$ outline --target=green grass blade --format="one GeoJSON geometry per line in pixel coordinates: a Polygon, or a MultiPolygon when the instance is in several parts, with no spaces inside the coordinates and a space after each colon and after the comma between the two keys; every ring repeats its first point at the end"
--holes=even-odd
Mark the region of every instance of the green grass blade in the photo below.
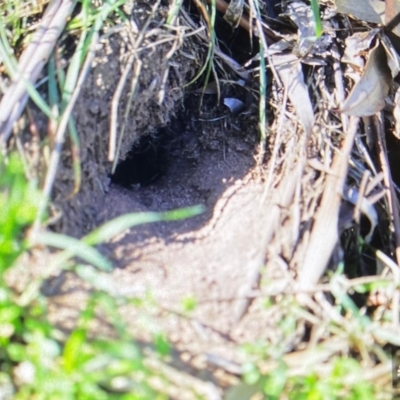
{"type": "Polygon", "coordinates": [[[95,249],[86,243],[78,239],[73,238],[66,235],[49,232],[43,232],[35,240],[36,244],[40,244],[57,248],[62,249],[66,251],[66,258],[74,257],[75,256],[95,266],[101,270],[108,271],[112,271],[112,264],[95,249]]]}
{"type": "Polygon", "coordinates": [[[179,220],[195,216],[201,214],[204,210],[204,206],[195,206],[193,207],[185,208],[167,212],[161,213],[154,212],[125,214],[110,221],[93,231],[82,239],[86,244],[95,245],[109,240],[124,231],[134,226],[150,222],[167,221],[179,220]]]}
{"type": "MultiPolygon", "coordinates": [[[[201,108],[205,88],[207,87],[211,73],[215,70],[213,65],[214,61],[214,51],[216,44],[215,22],[216,20],[216,0],[211,0],[211,13],[209,14],[208,35],[210,40],[208,44],[208,50],[205,62],[199,71],[191,81],[185,85],[186,88],[198,80],[203,74],[206,70],[206,76],[204,82],[202,95],[199,108],[201,108]]],[[[216,82],[218,86],[218,81],[216,78],[216,82]]]]}
{"type": "Polygon", "coordinates": [[[86,338],[86,332],[83,328],[79,328],[72,332],[65,344],[62,359],[63,357],[63,367],[67,373],[71,373],[79,368],[78,364],[82,353],[82,349],[85,344],[86,338]]]}
{"type": "Polygon", "coordinates": [[[79,264],[74,266],[74,270],[80,278],[90,284],[90,286],[99,291],[107,293],[111,295],[115,294],[115,286],[114,282],[110,279],[109,274],[100,272],[91,266],[79,264]]]}
{"type": "Polygon", "coordinates": [[[123,215],[112,220],[106,223],[86,236],[82,239],[76,239],[65,235],[48,232],[41,233],[35,240],[35,244],[40,244],[65,250],[64,258],[78,257],[101,270],[106,271],[110,271],[112,267],[111,263],[100,254],[93,246],[107,241],[122,232],[136,225],[152,222],[178,220],[198,215],[204,211],[204,207],[200,206],[185,208],[162,213],[151,212],[145,213],[135,213],[123,215]]]}
{"type": "Polygon", "coordinates": [[[71,139],[71,149],[72,163],[74,174],[74,187],[72,191],[69,196],[71,197],[79,191],[82,180],[82,173],[80,153],[80,146],[79,137],[74,118],[71,116],[68,123],[68,129],[69,135],[71,139]]]}
{"type": "Polygon", "coordinates": [[[81,36],[76,49],[70,61],[68,69],[65,80],[62,86],[62,95],[63,109],[65,109],[67,104],[69,101],[74,90],[80,73],[80,69],[85,58],[87,52],[84,45],[85,45],[86,34],[84,31],[81,36]]]}
{"type": "Polygon", "coordinates": [[[183,2],[183,0],[173,0],[172,4],[171,4],[170,8],[166,22],[167,25],[173,25],[181,7],[183,2]]]}
{"type": "Polygon", "coordinates": [[[320,15],[320,11],[319,7],[318,0],[311,0],[311,5],[314,21],[315,25],[315,29],[316,37],[319,38],[322,34],[323,32],[321,19],[320,15]]]}

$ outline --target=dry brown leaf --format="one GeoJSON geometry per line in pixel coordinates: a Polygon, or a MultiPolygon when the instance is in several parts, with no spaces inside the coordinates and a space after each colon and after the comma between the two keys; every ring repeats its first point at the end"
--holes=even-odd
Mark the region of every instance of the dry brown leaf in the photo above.
{"type": "Polygon", "coordinates": [[[385,104],[385,98],[388,94],[392,78],[389,66],[388,68],[384,47],[378,42],[375,47],[371,50],[364,73],[359,81],[355,85],[340,110],[345,114],[359,117],[370,116],[382,110],[385,104]]]}
{"type": "Polygon", "coordinates": [[[315,24],[313,19],[311,7],[303,3],[304,2],[294,1],[288,5],[286,11],[286,15],[297,25],[298,29],[298,33],[299,39],[295,49],[293,51],[302,57],[306,56],[311,50],[315,42],[315,24]]]}
{"type": "Polygon", "coordinates": [[[312,104],[309,95],[308,88],[304,81],[303,73],[300,62],[296,55],[292,54],[288,54],[284,55],[276,55],[272,56],[273,63],[285,87],[289,98],[304,129],[307,134],[311,133],[312,127],[314,123],[314,114],[312,104]]]}
{"type": "Polygon", "coordinates": [[[363,21],[373,23],[385,23],[385,2],[378,0],[335,0],[336,9],[339,13],[351,15],[363,21]]]}
{"type": "Polygon", "coordinates": [[[354,69],[363,70],[365,65],[364,56],[369,50],[371,48],[371,44],[380,30],[378,29],[374,29],[364,32],[358,32],[346,38],[345,43],[345,49],[344,54],[341,60],[344,63],[353,67],[354,69]]]}
{"type": "Polygon", "coordinates": [[[299,1],[294,1],[287,5],[286,14],[295,24],[298,28],[299,32],[299,37],[303,39],[310,39],[315,37],[315,25],[312,12],[311,7],[304,3],[299,1]]]}
{"type": "Polygon", "coordinates": [[[244,0],[231,0],[226,11],[224,16],[224,20],[228,22],[234,29],[237,28],[240,22],[242,16],[244,3],[244,0]]]}

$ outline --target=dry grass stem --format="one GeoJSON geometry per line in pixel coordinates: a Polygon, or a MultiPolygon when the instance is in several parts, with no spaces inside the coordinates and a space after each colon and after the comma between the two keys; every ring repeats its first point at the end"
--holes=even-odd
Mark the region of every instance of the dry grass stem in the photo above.
{"type": "Polygon", "coordinates": [[[75,5],[76,0],[53,0],[47,7],[40,24],[31,42],[21,56],[18,66],[17,71],[9,71],[13,81],[12,85],[8,88],[0,103],[0,139],[3,146],[5,145],[11,133],[14,124],[20,116],[23,110],[27,100],[27,85],[30,84],[34,85],[39,77],[52,52],[57,40],[62,32],[69,17],[75,5]]]}
{"type": "Polygon", "coordinates": [[[340,149],[334,157],[332,164],[332,170],[331,174],[327,176],[323,197],[319,208],[315,217],[315,222],[312,228],[310,242],[301,268],[298,272],[298,280],[300,288],[310,287],[316,284],[324,272],[331,256],[334,248],[338,241],[338,221],[339,209],[342,199],[342,193],[347,175],[348,163],[355,137],[358,131],[359,118],[353,118],[351,120],[342,145],[340,149]]]}

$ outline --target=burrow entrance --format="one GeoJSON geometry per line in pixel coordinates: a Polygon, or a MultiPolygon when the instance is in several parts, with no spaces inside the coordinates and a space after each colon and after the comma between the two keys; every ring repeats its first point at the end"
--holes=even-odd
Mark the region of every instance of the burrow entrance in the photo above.
{"type": "MultiPolygon", "coordinates": [[[[139,190],[148,191],[155,187],[164,187],[168,180],[173,187],[175,182],[179,187],[177,180],[181,183],[198,169],[215,167],[221,171],[221,162],[227,165],[232,161],[232,175],[226,171],[224,180],[238,179],[253,165],[255,149],[258,144],[258,81],[246,82],[218,65],[218,91],[214,82],[204,82],[203,78],[195,85],[190,86],[181,110],[174,116],[169,124],[140,137],[132,146],[125,159],[119,162],[114,173],[110,177],[112,184],[131,190],[139,190]],[[224,105],[225,98],[242,103],[239,113],[224,105]],[[231,160],[235,152],[239,154],[238,160],[231,160]]],[[[252,59],[258,52],[258,41],[251,38],[249,32],[241,27],[233,29],[218,12],[216,27],[216,32],[221,50],[241,65],[252,59]]],[[[197,8],[190,9],[194,16],[198,14],[197,8]]],[[[191,179],[184,184],[195,185],[191,179]]]]}
{"type": "Polygon", "coordinates": [[[121,161],[118,165],[114,173],[110,177],[112,183],[128,188],[135,185],[146,186],[154,182],[166,173],[168,166],[168,149],[167,147],[170,142],[169,134],[169,130],[165,128],[161,128],[156,134],[143,136],[132,147],[125,160],[121,161]]]}
{"type": "Polygon", "coordinates": [[[219,197],[228,186],[243,178],[254,165],[254,156],[258,143],[257,118],[250,108],[237,115],[231,114],[229,108],[223,105],[216,105],[216,96],[209,94],[201,113],[199,109],[200,95],[192,95],[181,110],[168,126],[161,127],[157,131],[142,137],[133,145],[126,158],[118,164],[114,174],[110,176],[111,187],[118,188],[125,193],[129,192],[147,209],[154,211],[161,211],[203,203],[210,211],[219,197]]]}

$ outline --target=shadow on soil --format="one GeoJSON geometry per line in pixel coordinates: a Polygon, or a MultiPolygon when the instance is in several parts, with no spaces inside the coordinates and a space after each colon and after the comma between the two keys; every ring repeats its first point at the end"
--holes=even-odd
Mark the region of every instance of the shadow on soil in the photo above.
{"type": "MultiPolygon", "coordinates": [[[[122,239],[118,239],[119,246],[125,242],[134,243],[138,249],[156,238],[160,238],[166,242],[173,241],[177,234],[196,231],[202,228],[213,216],[215,204],[227,189],[245,177],[254,165],[254,154],[258,142],[256,125],[257,119],[245,113],[234,116],[226,106],[209,107],[216,102],[216,96],[209,96],[207,111],[200,114],[198,110],[198,97],[187,103],[184,108],[169,126],[163,128],[144,137],[131,150],[125,160],[120,163],[111,179],[109,191],[96,202],[95,212],[98,225],[126,213],[153,211],[166,211],[201,204],[207,207],[203,215],[181,221],[171,222],[163,222],[135,227],[122,239]]],[[[108,252],[112,253],[112,245],[107,245],[108,252]]],[[[126,263],[133,261],[126,259],[126,263]]]]}

